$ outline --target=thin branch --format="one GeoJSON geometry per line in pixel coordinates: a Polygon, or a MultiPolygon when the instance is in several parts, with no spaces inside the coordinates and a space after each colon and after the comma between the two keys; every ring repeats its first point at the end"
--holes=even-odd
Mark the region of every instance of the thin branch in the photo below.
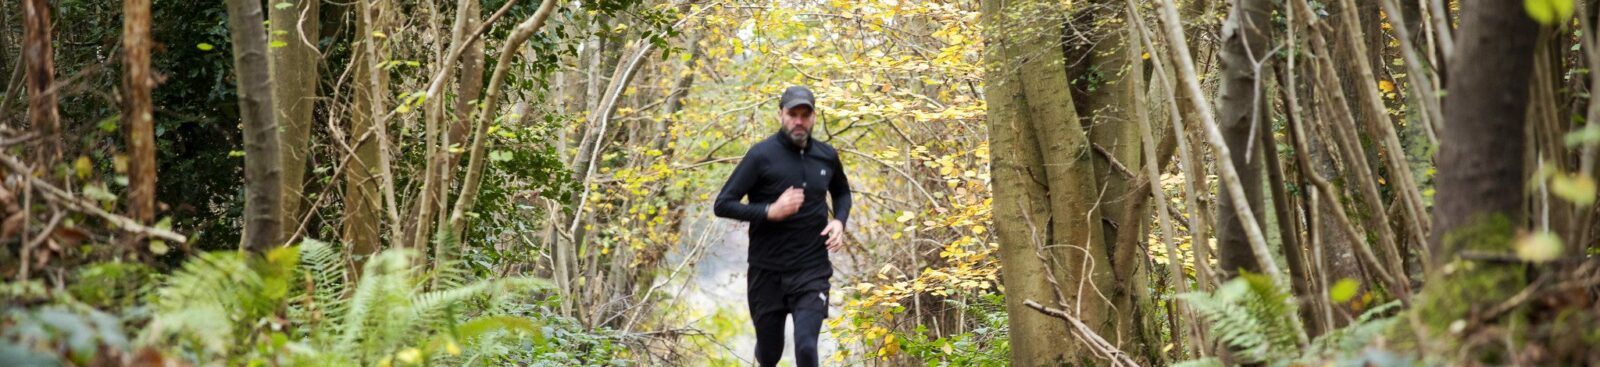
{"type": "Polygon", "coordinates": [[[46,199],[72,210],[99,217],[123,231],[140,235],[160,238],[178,243],[187,243],[187,236],[168,230],[146,226],[133,219],[103,210],[98,204],[87,202],[43,180],[33,176],[28,168],[14,157],[8,154],[0,153],[0,163],[17,175],[26,179],[32,185],[39,189],[46,199]]]}
{"type": "Polygon", "coordinates": [[[918,189],[923,195],[929,204],[933,205],[936,208],[942,208],[938,201],[927,189],[916,183],[920,182],[906,172],[897,167],[870,155],[850,148],[839,148],[838,150],[848,153],[854,154],[868,159],[894,171],[899,174],[913,184],[912,186],[918,189]]]}
{"type": "Polygon", "coordinates": [[[1138,363],[1125,353],[1108,342],[1080,320],[1067,312],[1062,310],[1044,306],[1031,299],[1026,299],[1023,304],[1046,315],[1058,318],[1066,321],[1075,333],[1073,335],[1086,344],[1099,356],[1108,360],[1115,366],[1121,366],[1138,367],[1138,363]]]}
{"type": "MultiPolygon", "coordinates": [[[[1282,287],[1289,284],[1275,262],[1270,257],[1270,252],[1259,222],[1251,210],[1242,185],[1240,174],[1229,159],[1231,155],[1208,104],[1203,100],[1203,96],[1183,32],[1174,1],[1169,0],[1160,2],[1159,7],[1171,46],[1175,49],[1180,80],[1189,92],[1189,99],[1201,117],[1200,121],[1212,146],[1217,164],[1222,174],[1224,188],[1229,192],[1239,218],[1243,225],[1253,251],[1263,271],[1271,276],[1275,285],[1282,287]]],[[[1294,318],[1292,324],[1301,341],[1307,340],[1299,318],[1294,318]]]]}

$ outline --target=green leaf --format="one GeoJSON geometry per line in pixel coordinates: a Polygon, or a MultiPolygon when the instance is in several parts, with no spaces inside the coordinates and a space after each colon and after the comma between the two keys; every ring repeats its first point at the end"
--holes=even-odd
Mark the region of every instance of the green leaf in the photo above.
{"type": "Polygon", "coordinates": [[[1560,256],[1563,246],[1562,241],[1559,236],[1547,231],[1519,236],[1515,244],[1515,250],[1517,258],[1527,261],[1538,263],[1546,262],[1555,259],[1560,256]]]}
{"type": "Polygon", "coordinates": [[[149,249],[153,255],[163,255],[170,251],[170,248],[166,245],[164,241],[160,240],[151,240],[149,243],[149,249]]]}
{"type": "Polygon", "coordinates": [[[207,43],[200,43],[196,45],[196,48],[202,51],[210,51],[214,49],[215,47],[214,45],[207,43]]]}
{"type": "Polygon", "coordinates": [[[513,154],[511,152],[502,150],[498,150],[490,153],[489,157],[491,161],[500,162],[509,161],[513,158],[513,154]]]}
{"type": "Polygon", "coordinates": [[[269,47],[272,48],[282,48],[287,46],[287,43],[284,41],[278,40],[274,40],[270,42],[269,47]]]}
{"type": "Polygon", "coordinates": [[[1547,26],[1557,25],[1565,22],[1572,17],[1574,9],[1574,0],[1524,0],[1524,8],[1529,17],[1547,26]]]}
{"type": "Polygon", "coordinates": [[[1596,181],[1591,177],[1579,174],[1575,175],[1561,174],[1554,174],[1550,183],[1550,191],[1557,196],[1581,207],[1586,207],[1594,204],[1596,197],[1596,192],[1597,188],[1596,181]]]}
{"type": "Polygon", "coordinates": [[[274,5],[275,9],[281,10],[289,8],[294,6],[294,4],[287,2],[281,2],[279,3],[274,5]]]}
{"type": "Polygon", "coordinates": [[[245,155],[245,151],[233,150],[228,153],[229,158],[230,157],[244,157],[245,155]]]}
{"type": "Polygon", "coordinates": [[[105,133],[112,133],[117,131],[119,127],[120,115],[114,115],[101,120],[97,125],[100,130],[105,133]]]}
{"type": "Polygon", "coordinates": [[[80,155],[75,161],[73,166],[77,177],[80,179],[87,179],[93,172],[93,164],[89,157],[80,155]]]}
{"type": "Polygon", "coordinates": [[[92,184],[85,185],[82,190],[84,196],[98,201],[112,202],[117,200],[117,196],[109,191],[103,184],[97,183],[90,183],[92,184]]]}
{"type": "Polygon", "coordinates": [[[1585,126],[1584,128],[1567,133],[1564,137],[1564,143],[1569,147],[1574,147],[1585,144],[1592,144],[1600,142],[1600,126],[1585,126]]]}
{"type": "Polygon", "coordinates": [[[1526,11],[1530,18],[1534,19],[1542,24],[1549,25],[1554,23],[1554,9],[1548,5],[1548,0],[1524,0],[1524,6],[1526,11]]]}
{"type": "Polygon", "coordinates": [[[1344,278],[1335,283],[1329,290],[1329,299],[1338,303],[1347,302],[1355,296],[1359,290],[1359,282],[1350,278],[1344,278]]]}

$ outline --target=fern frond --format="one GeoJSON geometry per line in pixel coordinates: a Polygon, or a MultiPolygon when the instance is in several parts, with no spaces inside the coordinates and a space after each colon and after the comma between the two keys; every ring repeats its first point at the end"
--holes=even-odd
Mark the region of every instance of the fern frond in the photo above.
{"type": "Polygon", "coordinates": [[[181,269],[166,278],[165,284],[154,292],[152,322],[141,338],[147,343],[158,343],[157,340],[176,335],[188,335],[203,346],[205,353],[220,354],[234,346],[233,340],[235,336],[234,320],[247,319],[262,307],[260,303],[262,280],[248,265],[244,257],[234,252],[202,253],[192,260],[185,262],[181,269]]]}
{"type": "Polygon", "coordinates": [[[382,346],[389,345],[391,340],[406,332],[405,327],[411,324],[409,309],[411,294],[416,289],[411,276],[414,271],[410,264],[413,252],[408,250],[389,250],[375,256],[363,267],[363,275],[348,303],[349,308],[340,325],[340,338],[330,349],[346,351],[353,355],[364,356],[383,352],[382,346]]]}
{"type": "Polygon", "coordinates": [[[301,294],[290,302],[292,323],[303,326],[302,332],[313,338],[323,338],[332,328],[317,327],[323,325],[341,325],[347,303],[344,294],[347,288],[346,273],[342,254],[331,245],[321,241],[307,239],[300,246],[300,276],[307,281],[312,289],[301,294]]]}
{"type": "Polygon", "coordinates": [[[1396,300],[1372,308],[1365,312],[1349,325],[1329,332],[1313,340],[1305,354],[1307,358],[1327,357],[1339,354],[1345,354],[1359,352],[1376,338],[1391,329],[1399,321],[1394,317],[1381,317],[1394,308],[1398,307],[1402,304],[1396,300]]]}
{"type": "Polygon", "coordinates": [[[1210,323],[1209,328],[1218,340],[1236,349],[1235,355],[1248,362],[1257,362],[1281,359],[1297,348],[1295,330],[1289,317],[1296,317],[1295,312],[1286,302],[1288,294],[1279,290],[1265,276],[1246,274],[1220,286],[1214,293],[1192,292],[1179,295],[1193,309],[1210,323]]]}

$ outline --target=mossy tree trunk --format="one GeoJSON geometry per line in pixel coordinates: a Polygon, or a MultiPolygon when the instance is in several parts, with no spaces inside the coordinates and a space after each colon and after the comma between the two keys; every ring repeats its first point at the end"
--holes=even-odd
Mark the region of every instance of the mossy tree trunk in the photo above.
{"type": "MultiPolygon", "coordinates": [[[[1448,94],[1443,101],[1446,130],[1442,131],[1433,222],[1435,230],[1430,240],[1436,265],[1418,313],[1427,321],[1433,335],[1449,335],[1463,341],[1473,338],[1474,330],[1452,333],[1449,326],[1505,300],[1527,283],[1521,266],[1491,263],[1469,263],[1458,256],[1465,250],[1511,252],[1514,232],[1521,224],[1527,168],[1520,156],[1526,146],[1525,119],[1538,25],[1526,14],[1521,3],[1491,0],[1467,0],[1462,5],[1463,13],[1453,59],[1471,61],[1448,63],[1448,94]]],[[[1467,358],[1484,359],[1486,353],[1473,353],[1467,358]]]]}

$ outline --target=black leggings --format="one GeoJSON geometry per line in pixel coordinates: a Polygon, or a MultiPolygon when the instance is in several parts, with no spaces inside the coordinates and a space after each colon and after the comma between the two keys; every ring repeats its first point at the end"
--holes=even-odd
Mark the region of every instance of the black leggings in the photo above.
{"type": "Polygon", "coordinates": [[[815,267],[788,271],[767,270],[751,267],[747,277],[749,306],[757,337],[755,351],[757,363],[762,367],[776,366],[782,355],[783,350],[785,321],[792,314],[794,319],[795,361],[797,367],[817,367],[819,360],[817,344],[822,322],[827,316],[828,308],[827,295],[830,288],[829,280],[832,274],[831,264],[825,263],[815,267]]]}

